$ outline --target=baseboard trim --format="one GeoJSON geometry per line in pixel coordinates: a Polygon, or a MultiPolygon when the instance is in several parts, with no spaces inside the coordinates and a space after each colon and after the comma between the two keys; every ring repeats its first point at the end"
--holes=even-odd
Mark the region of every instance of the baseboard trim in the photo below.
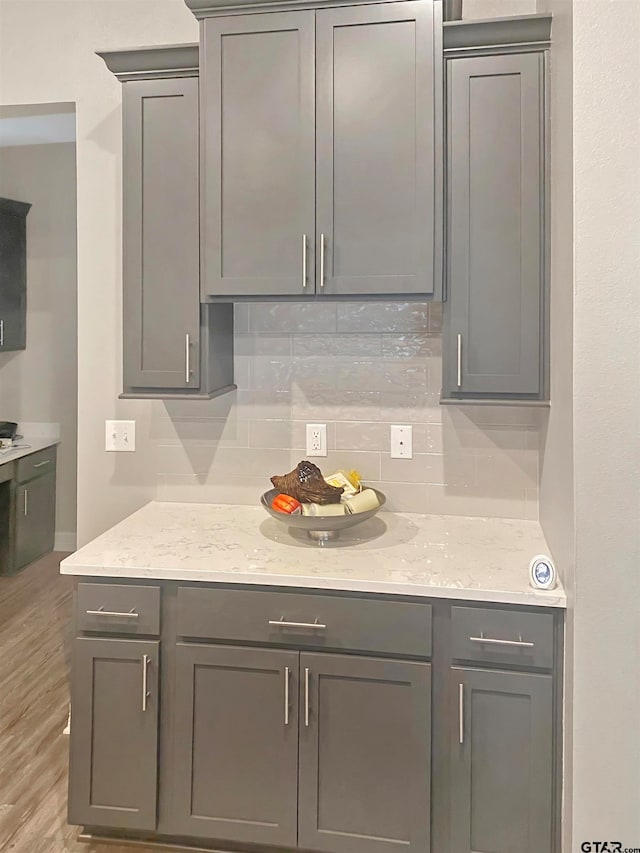
{"type": "Polygon", "coordinates": [[[68,552],[74,552],[77,548],[77,534],[74,532],[68,532],[58,531],[55,533],[54,548],[55,551],[68,552]]]}
{"type": "Polygon", "coordinates": [[[235,853],[233,851],[217,848],[186,845],[150,839],[134,839],[117,836],[104,836],[84,831],[78,834],[77,840],[84,843],[119,846],[125,846],[131,848],[143,848],[144,850],[171,851],[171,853],[215,853],[235,853]]]}

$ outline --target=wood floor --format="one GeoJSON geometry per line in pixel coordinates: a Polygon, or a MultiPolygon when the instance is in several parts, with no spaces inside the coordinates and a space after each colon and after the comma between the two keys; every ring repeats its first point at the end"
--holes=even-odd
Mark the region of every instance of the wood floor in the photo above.
{"type": "Polygon", "coordinates": [[[72,579],[59,576],[59,562],[63,554],[50,554],[14,577],[0,577],[0,853],[156,853],[150,849],[85,843],[77,841],[78,828],[67,826],[66,819],[68,737],[63,734],[69,707],[68,683],[72,579]]]}

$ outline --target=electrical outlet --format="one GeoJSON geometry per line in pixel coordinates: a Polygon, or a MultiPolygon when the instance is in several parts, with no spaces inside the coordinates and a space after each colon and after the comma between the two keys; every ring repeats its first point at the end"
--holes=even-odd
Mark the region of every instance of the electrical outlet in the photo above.
{"type": "Polygon", "coordinates": [[[120,451],[131,452],[135,451],[135,421],[115,420],[107,420],[105,423],[105,451],[120,451]]]}
{"type": "Polygon", "coordinates": [[[391,458],[402,459],[409,459],[413,458],[412,445],[412,425],[391,425],[390,430],[390,434],[391,458]]]}
{"type": "Polygon", "coordinates": [[[313,457],[327,457],[327,431],[326,424],[306,424],[306,455],[313,457]]]}

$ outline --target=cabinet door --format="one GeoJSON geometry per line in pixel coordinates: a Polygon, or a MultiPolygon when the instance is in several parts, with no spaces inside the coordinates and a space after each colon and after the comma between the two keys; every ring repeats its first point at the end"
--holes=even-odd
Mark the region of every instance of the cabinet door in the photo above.
{"type": "Polygon", "coordinates": [[[72,718],[70,743],[69,822],[74,824],[144,830],[153,830],[156,825],[158,722],[158,685],[159,643],[155,641],[83,638],[74,641],[71,693],[72,718]]]}
{"type": "Polygon", "coordinates": [[[53,550],[55,533],[56,489],[56,478],[55,471],[53,471],[15,488],[15,569],[20,569],[49,551],[53,550]]]}
{"type": "Polygon", "coordinates": [[[301,295],[314,293],[313,240],[315,221],[314,190],[314,12],[305,11],[205,19],[201,55],[204,193],[202,242],[203,296],[301,295]]]}
{"type": "Polygon", "coordinates": [[[174,742],[175,772],[171,834],[291,847],[296,845],[298,718],[297,708],[298,652],[247,648],[178,644],[176,656],[174,742]]]}
{"type": "Polygon", "coordinates": [[[26,217],[31,205],[7,199],[0,199],[0,352],[25,349],[26,344],[26,217]]]}
{"type": "Polygon", "coordinates": [[[452,719],[457,719],[451,751],[451,850],[460,853],[549,853],[552,848],[551,823],[552,801],[552,676],[452,668],[452,719]]]}
{"type": "Polygon", "coordinates": [[[449,216],[450,228],[448,243],[449,283],[444,366],[444,389],[450,394],[472,394],[494,396],[517,394],[538,395],[541,390],[541,372],[544,264],[543,259],[544,182],[543,177],[543,56],[534,53],[509,55],[454,59],[448,65],[449,126],[448,131],[449,216]]]}
{"type": "Polygon", "coordinates": [[[124,382],[125,388],[143,388],[190,389],[199,387],[200,308],[199,302],[199,203],[198,136],[198,78],[129,81],[124,84],[124,382]]]}
{"type": "Polygon", "coordinates": [[[434,294],[434,205],[443,192],[435,186],[436,146],[441,154],[436,115],[436,93],[440,72],[434,49],[434,10],[440,5],[418,0],[411,2],[355,6],[321,10],[316,13],[317,83],[317,291],[329,294],[434,294]]]}
{"type": "Polygon", "coordinates": [[[389,853],[401,850],[429,853],[430,845],[430,755],[431,733],[431,678],[429,664],[346,656],[308,653],[300,656],[301,703],[300,724],[299,847],[334,853],[389,853]]]}

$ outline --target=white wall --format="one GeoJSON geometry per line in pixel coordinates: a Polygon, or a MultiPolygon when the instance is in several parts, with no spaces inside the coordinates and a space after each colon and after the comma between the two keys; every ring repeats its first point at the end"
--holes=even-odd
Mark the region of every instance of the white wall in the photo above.
{"type": "Polygon", "coordinates": [[[78,537],[80,545],[155,496],[148,465],[149,403],[117,400],[121,387],[121,86],[93,51],[150,44],[198,41],[198,23],[181,0],[0,0],[0,104],[38,103],[76,101],[77,119],[78,248],[78,537]],[[104,420],[116,417],[137,419],[139,450],[134,454],[105,454],[104,449],[104,420]]]}
{"type": "Polygon", "coordinates": [[[565,726],[564,759],[565,768],[564,813],[565,850],[570,851],[573,748],[572,729],[573,699],[573,624],[575,600],[575,554],[573,440],[573,300],[574,296],[573,243],[573,45],[572,40],[573,0],[540,0],[537,11],[553,13],[552,42],[550,54],[550,162],[551,250],[550,267],[551,407],[541,450],[540,520],[566,589],[568,601],[565,658],[565,726]]]}
{"type": "Polygon", "coordinates": [[[573,844],[576,851],[584,840],[618,839],[626,847],[640,847],[640,274],[640,3],[635,0],[575,0],[573,17],[574,51],[573,73],[575,216],[574,437],[576,550],[574,657],[574,750],[573,844]]]}
{"type": "Polygon", "coordinates": [[[475,19],[499,17],[505,17],[515,15],[519,15],[532,14],[536,12],[536,0],[463,0],[463,19],[475,19]]]}
{"type": "Polygon", "coordinates": [[[77,379],[76,264],[76,163],[74,143],[0,147],[0,195],[32,203],[27,219],[27,348],[23,352],[0,354],[0,409],[3,417],[20,422],[59,423],[61,443],[58,453],[56,514],[56,534],[71,547],[76,531],[77,379]]]}

